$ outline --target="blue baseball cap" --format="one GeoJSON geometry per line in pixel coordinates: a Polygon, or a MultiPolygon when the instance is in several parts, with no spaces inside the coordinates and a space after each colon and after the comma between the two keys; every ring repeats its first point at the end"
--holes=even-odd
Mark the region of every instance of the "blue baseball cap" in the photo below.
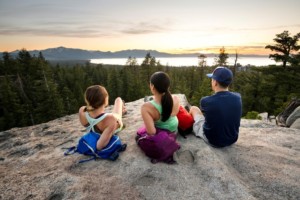
{"type": "Polygon", "coordinates": [[[232,82],[233,74],[231,70],[225,67],[220,66],[216,68],[215,69],[212,74],[207,74],[207,77],[211,78],[221,83],[228,85],[232,82]]]}

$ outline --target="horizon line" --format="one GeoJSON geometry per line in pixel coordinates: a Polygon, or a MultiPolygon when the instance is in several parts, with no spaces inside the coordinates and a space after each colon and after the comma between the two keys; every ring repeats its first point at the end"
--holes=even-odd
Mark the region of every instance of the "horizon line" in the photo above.
{"type": "MultiPolygon", "coordinates": [[[[209,48],[210,50],[210,52],[201,52],[189,52],[192,50],[182,50],[181,49],[182,53],[172,53],[169,51],[162,51],[154,49],[138,49],[132,48],[114,51],[91,50],[87,49],[78,48],[61,46],[56,46],[58,47],[51,47],[43,49],[34,49],[30,50],[23,47],[19,49],[16,49],[12,51],[1,51],[1,53],[7,52],[9,53],[13,53],[17,51],[20,51],[24,49],[27,51],[43,51],[51,49],[56,49],[60,48],[69,49],[73,49],[87,51],[96,52],[115,53],[123,51],[135,51],[133,50],[140,51],[155,51],[159,53],[162,53],[174,55],[199,55],[204,54],[202,55],[218,54],[220,53],[214,52],[213,53],[213,49],[215,50],[219,50],[219,49],[224,47],[227,52],[225,52],[229,55],[236,55],[236,53],[232,52],[233,51],[229,49],[234,49],[232,48],[227,48],[224,46],[216,47],[216,46],[208,48],[198,48],[200,49],[204,49],[204,51],[208,51],[209,48]]],[[[250,55],[263,56],[267,56],[271,54],[269,53],[239,53],[237,52],[237,55],[250,55]]],[[[262,48],[262,46],[249,46],[249,48],[262,48]]],[[[247,46],[240,46],[242,49],[246,47],[247,46]]],[[[235,52],[237,48],[235,48],[235,52]]]]}

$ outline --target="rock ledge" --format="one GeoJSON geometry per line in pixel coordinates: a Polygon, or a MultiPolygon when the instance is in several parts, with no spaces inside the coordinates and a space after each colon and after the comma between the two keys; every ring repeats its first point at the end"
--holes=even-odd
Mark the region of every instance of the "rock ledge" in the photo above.
{"type": "MultiPolygon", "coordinates": [[[[274,125],[257,120],[242,120],[239,141],[230,147],[219,149],[212,148],[191,134],[185,139],[179,136],[178,138],[181,148],[176,155],[179,164],[169,165],[163,163],[153,164],[148,159],[140,150],[135,143],[135,137],[136,131],[142,124],[140,113],[140,107],[143,103],[143,99],[127,103],[128,114],[124,118],[126,127],[119,135],[124,143],[128,144],[127,150],[121,154],[118,160],[114,162],[103,160],[93,161],[81,164],[76,162],[84,157],[78,154],[66,157],[63,155],[64,147],[75,145],[79,137],[85,132],[79,122],[77,114],[64,117],[39,125],[22,128],[14,128],[0,133],[0,199],[131,199],[221,199],[300,199],[300,154],[300,133],[298,129],[278,127],[274,125]]],[[[187,103],[184,95],[179,95],[183,104],[187,103]]]]}

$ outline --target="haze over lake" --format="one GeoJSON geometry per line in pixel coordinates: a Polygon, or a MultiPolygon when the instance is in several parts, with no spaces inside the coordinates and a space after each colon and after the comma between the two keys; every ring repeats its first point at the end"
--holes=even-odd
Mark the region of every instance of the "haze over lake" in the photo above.
{"type": "MultiPolygon", "coordinates": [[[[159,61],[162,65],[175,66],[179,67],[180,66],[198,66],[199,61],[197,57],[157,57],[155,61],[159,61]]],[[[249,65],[260,66],[265,66],[272,65],[276,64],[274,60],[269,59],[268,56],[264,57],[256,57],[252,56],[254,57],[239,57],[237,63],[241,64],[243,66],[249,65]]],[[[102,59],[91,59],[90,62],[96,64],[106,64],[125,65],[128,58],[104,58],[102,59]]],[[[214,65],[215,61],[215,57],[208,57],[205,59],[207,65],[210,66],[214,65]]],[[[229,57],[227,61],[228,61],[228,65],[234,65],[235,59],[235,57],[229,57]]],[[[139,65],[143,62],[144,58],[136,58],[137,61],[139,65]]]]}

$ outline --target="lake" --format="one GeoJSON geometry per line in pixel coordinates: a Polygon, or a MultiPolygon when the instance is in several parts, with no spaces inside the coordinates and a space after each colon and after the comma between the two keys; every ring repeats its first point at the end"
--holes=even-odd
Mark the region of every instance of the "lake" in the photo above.
{"type": "MultiPolygon", "coordinates": [[[[163,65],[174,66],[198,66],[198,58],[196,57],[158,57],[157,56],[156,61],[161,61],[159,62],[163,65]]],[[[265,66],[277,64],[272,60],[267,57],[256,57],[252,56],[254,57],[239,57],[237,63],[242,64],[240,65],[245,66],[249,64],[251,65],[258,66],[265,66]]],[[[96,64],[108,64],[125,65],[128,58],[104,58],[102,59],[91,59],[90,62],[96,64]]],[[[210,66],[214,64],[215,57],[208,57],[205,59],[208,66],[210,66]]],[[[228,65],[234,65],[235,57],[229,57],[227,61],[228,61],[228,65]]],[[[141,64],[144,59],[145,58],[136,58],[137,61],[139,65],[141,64]]]]}

